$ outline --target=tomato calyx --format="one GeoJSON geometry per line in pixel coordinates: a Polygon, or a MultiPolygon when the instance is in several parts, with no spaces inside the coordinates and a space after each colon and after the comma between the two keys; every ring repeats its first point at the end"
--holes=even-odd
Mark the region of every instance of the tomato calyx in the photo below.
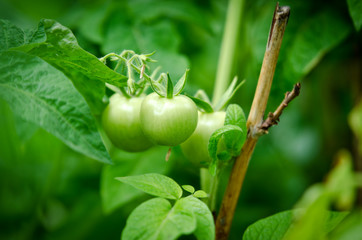
{"type": "Polygon", "coordinates": [[[199,90],[194,96],[186,95],[192,99],[195,103],[202,111],[207,113],[211,113],[215,111],[221,111],[226,108],[226,107],[232,98],[239,89],[245,82],[245,80],[241,81],[237,86],[237,77],[235,76],[232,82],[221,98],[220,101],[215,104],[215,106],[212,105],[210,100],[207,95],[203,90],[199,90]]]}
{"type": "Polygon", "coordinates": [[[188,75],[189,69],[186,69],[186,70],[183,76],[177,81],[176,85],[174,85],[170,77],[169,73],[161,73],[159,79],[155,80],[150,79],[149,82],[151,87],[153,91],[159,95],[159,96],[171,99],[172,98],[179,95],[183,90],[186,84],[186,82],[188,75]]]}

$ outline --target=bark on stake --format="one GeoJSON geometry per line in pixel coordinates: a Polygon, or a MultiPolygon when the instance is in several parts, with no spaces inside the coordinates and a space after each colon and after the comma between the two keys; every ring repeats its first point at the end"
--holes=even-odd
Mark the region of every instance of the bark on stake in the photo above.
{"type": "Polygon", "coordinates": [[[275,9],[263,62],[256,90],[247,123],[248,131],[248,136],[239,156],[236,160],[231,173],[229,181],[216,222],[216,240],[226,240],[228,237],[235,210],[243,182],[249,162],[259,136],[261,132],[260,127],[263,121],[263,117],[266,107],[274,74],[275,69],[283,36],[284,32],[289,16],[290,8],[286,6],[279,7],[278,3],[275,9]]]}

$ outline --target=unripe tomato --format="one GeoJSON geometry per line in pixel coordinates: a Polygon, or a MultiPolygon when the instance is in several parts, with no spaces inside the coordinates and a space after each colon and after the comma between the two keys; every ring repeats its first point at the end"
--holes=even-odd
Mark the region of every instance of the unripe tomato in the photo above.
{"type": "Polygon", "coordinates": [[[102,124],[105,131],[108,136],[113,144],[117,147],[123,150],[131,152],[136,152],[143,151],[151,147],[153,144],[145,135],[142,130],[140,124],[140,110],[141,104],[144,98],[139,97],[131,98],[127,98],[117,93],[111,96],[109,104],[103,113],[102,118],[102,124]]]}
{"type": "Polygon", "coordinates": [[[145,98],[142,104],[140,117],[141,119],[141,125],[144,132],[148,138],[159,145],[172,146],[178,145],[185,141],[194,131],[197,125],[198,117],[198,112],[195,103],[188,97],[181,95],[175,96],[172,98],[161,97],[155,93],[152,93],[145,98]]]}
{"type": "Polygon", "coordinates": [[[224,112],[203,113],[199,112],[199,118],[196,130],[194,132],[185,142],[181,144],[181,148],[185,156],[194,164],[199,167],[207,167],[211,159],[208,153],[208,145],[209,139],[214,131],[222,127],[224,124],[226,113],[224,112]]]}

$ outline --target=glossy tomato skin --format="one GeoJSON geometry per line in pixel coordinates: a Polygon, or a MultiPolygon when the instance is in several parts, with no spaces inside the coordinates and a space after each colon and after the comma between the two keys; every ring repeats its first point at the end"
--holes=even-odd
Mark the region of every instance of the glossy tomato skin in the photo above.
{"type": "Polygon", "coordinates": [[[196,130],[194,132],[185,142],[181,144],[182,151],[187,158],[195,165],[199,167],[207,167],[211,159],[208,153],[208,145],[209,139],[214,131],[222,127],[224,124],[226,113],[221,111],[219,112],[207,113],[203,113],[199,112],[199,118],[196,130]]]}
{"type": "Polygon", "coordinates": [[[145,135],[142,130],[140,125],[140,112],[141,104],[144,98],[140,97],[131,98],[127,98],[117,93],[111,96],[109,104],[103,113],[102,118],[102,124],[105,131],[112,143],[117,147],[123,150],[130,152],[138,152],[143,151],[151,147],[153,144],[145,135]]]}
{"type": "Polygon", "coordinates": [[[140,118],[141,116],[141,125],[144,132],[148,138],[156,144],[168,146],[175,146],[180,144],[186,140],[194,131],[197,125],[198,117],[198,113],[196,105],[192,100],[185,96],[181,95],[170,98],[161,97],[155,93],[152,93],[146,97],[142,104],[140,118]]]}

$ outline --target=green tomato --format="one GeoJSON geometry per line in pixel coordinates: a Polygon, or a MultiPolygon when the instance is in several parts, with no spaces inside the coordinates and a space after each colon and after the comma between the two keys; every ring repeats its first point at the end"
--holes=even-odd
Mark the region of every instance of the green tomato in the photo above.
{"type": "Polygon", "coordinates": [[[155,93],[152,93],[146,97],[142,104],[140,116],[142,129],[148,138],[159,145],[172,146],[178,145],[185,141],[194,131],[197,125],[198,117],[198,112],[195,103],[188,97],[181,95],[170,98],[161,97],[155,93]]]}
{"type": "Polygon", "coordinates": [[[145,99],[141,97],[135,98],[127,98],[117,93],[111,96],[109,104],[103,113],[102,118],[102,124],[105,131],[112,143],[117,147],[123,150],[130,152],[138,152],[143,151],[151,147],[154,144],[146,137],[141,128],[140,117],[140,111],[141,103],[145,99]]]}
{"type": "Polygon", "coordinates": [[[199,112],[199,118],[196,130],[194,132],[189,139],[187,139],[182,145],[181,143],[181,148],[185,156],[194,164],[199,167],[207,167],[211,159],[208,152],[208,147],[209,139],[214,131],[222,127],[224,124],[226,113],[224,112],[203,113],[199,112]]]}

